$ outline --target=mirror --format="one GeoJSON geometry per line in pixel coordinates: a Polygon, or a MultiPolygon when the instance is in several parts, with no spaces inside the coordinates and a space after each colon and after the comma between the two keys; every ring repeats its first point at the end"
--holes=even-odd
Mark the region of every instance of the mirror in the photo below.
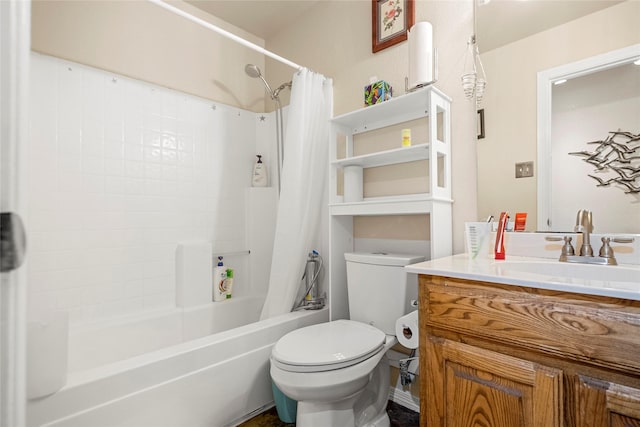
{"type": "MultiPolygon", "coordinates": [[[[537,97],[539,73],[627,47],[637,45],[640,41],[636,31],[633,35],[622,28],[635,28],[634,19],[640,12],[640,5],[633,1],[615,2],[573,2],[567,1],[549,2],[534,0],[526,2],[509,2],[493,0],[487,6],[509,5],[501,15],[496,8],[489,14],[483,5],[478,7],[478,43],[488,82],[485,97],[480,108],[484,110],[484,138],[477,141],[478,157],[478,218],[495,217],[502,211],[507,211],[514,217],[516,212],[527,212],[527,231],[543,230],[568,231],[573,229],[578,208],[594,211],[594,233],[637,233],[639,198],[614,187],[596,187],[597,181],[586,173],[582,175],[588,184],[570,187],[573,193],[584,193],[585,197],[580,207],[555,205],[553,209],[556,214],[547,226],[551,204],[541,188],[553,188],[560,182],[571,182],[572,178],[552,176],[540,156],[551,154],[544,147],[538,151],[538,141],[542,133],[538,129],[539,115],[537,97]],[[518,25],[517,16],[512,20],[509,14],[517,7],[549,6],[560,5],[571,8],[578,8],[584,3],[596,7],[586,13],[576,15],[564,22],[555,22],[521,38],[494,41],[489,37],[486,44],[483,29],[496,31],[498,21],[518,25]],[[534,177],[515,178],[516,163],[533,162],[534,177]],[[616,211],[616,219],[609,223],[604,222],[605,216],[599,210],[616,211]],[[608,195],[622,196],[624,203],[606,201],[608,195]]],[[[607,124],[607,130],[580,137],[580,151],[594,148],[585,142],[606,139],[609,129],[640,133],[640,117],[636,115],[635,130],[624,124],[607,124]]],[[[569,156],[565,153],[565,160],[556,163],[560,165],[571,162],[589,169],[590,165],[577,156],[569,156]]],[[[551,21],[561,14],[548,12],[549,19],[535,18],[529,13],[529,20],[551,21]]],[[[633,89],[637,106],[640,90],[637,84],[633,89]]],[[[549,82],[549,102],[548,113],[552,114],[551,91],[549,82]]],[[[591,123],[592,119],[582,119],[584,123],[591,123]]]]}
{"type": "Polygon", "coordinates": [[[564,231],[571,230],[576,221],[564,212],[575,212],[589,205],[594,215],[594,229],[606,232],[640,233],[640,43],[538,73],[538,230],[564,231]]]}

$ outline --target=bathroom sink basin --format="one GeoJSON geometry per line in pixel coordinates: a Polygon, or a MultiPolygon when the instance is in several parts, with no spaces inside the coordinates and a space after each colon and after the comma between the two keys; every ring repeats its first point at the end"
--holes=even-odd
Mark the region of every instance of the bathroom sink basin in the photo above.
{"type": "Polygon", "coordinates": [[[503,261],[494,263],[496,268],[503,272],[524,273],[533,274],[562,279],[562,281],[569,279],[575,279],[587,281],[610,282],[628,282],[640,284],[640,268],[618,266],[569,263],[556,261],[503,261]]]}
{"type": "Polygon", "coordinates": [[[510,256],[505,260],[496,260],[485,258],[472,258],[465,253],[418,263],[404,267],[408,272],[433,276],[441,276],[454,278],[528,287],[548,290],[614,297],[640,301],[640,265],[631,264],[613,265],[582,264],[561,262],[556,259],[510,256]]]}

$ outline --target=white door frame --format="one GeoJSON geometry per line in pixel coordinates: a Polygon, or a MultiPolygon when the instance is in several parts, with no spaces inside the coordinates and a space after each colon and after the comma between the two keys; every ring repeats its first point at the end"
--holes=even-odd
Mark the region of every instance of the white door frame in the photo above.
{"type": "MultiPolygon", "coordinates": [[[[28,96],[30,41],[30,0],[0,0],[0,211],[10,212],[20,217],[26,217],[25,182],[25,161],[28,126],[28,96]]],[[[16,267],[0,273],[0,427],[21,427],[25,425],[26,385],[26,269],[25,263],[17,263],[16,267]]],[[[9,241],[13,238],[4,238],[13,227],[3,227],[3,241],[9,241]]],[[[16,253],[3,243],[3,259],[9,252],[16,253]]],[[[7,265],[3,262],[3,269],[7,265]]]]}

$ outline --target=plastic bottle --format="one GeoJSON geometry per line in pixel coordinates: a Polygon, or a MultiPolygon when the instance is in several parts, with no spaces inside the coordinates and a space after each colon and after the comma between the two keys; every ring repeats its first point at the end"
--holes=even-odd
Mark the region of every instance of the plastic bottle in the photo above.
{"type": "Polygon", "coordinates": [[[232,297],[233,279],[234,274],[234,270],[230,268],[226,268],[226,279],[225,284],[226,294],[226,298],[229,299],[232,297]]]}
{"type": "Polygon", "coordinates": [[[214,268],[213,277],[213,301],[221,301],[226,299],[226,282],[227,276],[226,272],[227,270],[223,264],[223,257],[219,255],[217,267],[214,268]]]}
{"type": "Polygon", "coordinates": [[[401,133],[402,135],[402,146],[405,147],[410,147],[411,145],[411,129],[402,129],[401,133]]]}
{"type": "Polygon", "coordinates": [[[261,159],[262,155],[257,155],[258,159],[254,166],[252,178],[252,187],[267,187],[267,171],[266,166],[261,159]]]}

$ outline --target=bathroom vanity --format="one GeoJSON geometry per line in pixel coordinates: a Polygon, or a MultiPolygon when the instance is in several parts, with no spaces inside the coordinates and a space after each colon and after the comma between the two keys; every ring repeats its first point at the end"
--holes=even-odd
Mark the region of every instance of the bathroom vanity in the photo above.
{"type": "Polygon", "coordinates": [[[465,254],[408,266],[406,271],[419,274],[421,405],[421,425],[432,427],[503,426],[569,427],[640,426],[640,269],[634,266],[616,271],[581,266],[562,271],[563,263],[522,258],[506,261],[470,260],[465,254]],[[546,273],[546,264],[555,268],[554,273],[546,273]]]}

